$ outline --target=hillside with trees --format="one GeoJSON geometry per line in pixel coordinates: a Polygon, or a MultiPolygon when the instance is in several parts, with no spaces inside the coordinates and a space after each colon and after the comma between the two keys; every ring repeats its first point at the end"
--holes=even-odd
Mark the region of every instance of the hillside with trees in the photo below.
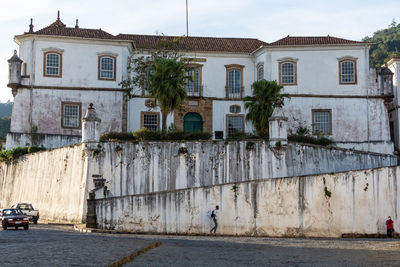
{"type": "Polygon", "coordinates": [[[374,43],[370,50],[370,63],[371,67],[374,66],[380,66],[386,62],[394,55],[400,56],[400,24],[397,24],[394,19],[391,24],[385,29],[379,30],[374,33],[372,37],[365,37],[362,41],[370,42],[374,43]]]}
{"type": "Polygon", "coordinates": [[[3,140],[4,140],[7,134],[8,131],[9,133],[10,127],[11,118],[12,108],[13,102],[8,101],[7,103],[0,103],[0,139],[3,140]]]}

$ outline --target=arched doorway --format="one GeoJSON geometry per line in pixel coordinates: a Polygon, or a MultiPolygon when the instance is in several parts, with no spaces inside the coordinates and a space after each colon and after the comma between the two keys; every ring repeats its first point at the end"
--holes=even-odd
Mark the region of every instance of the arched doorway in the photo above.
{"type": "Polygon", "coordinates": [[[185,132],[202,132],[203,130],[203,121],[201,116],[197,113],[193,113],[195,112],[191,113],[187,113],[184,117],[183,128],[185,132]]]}

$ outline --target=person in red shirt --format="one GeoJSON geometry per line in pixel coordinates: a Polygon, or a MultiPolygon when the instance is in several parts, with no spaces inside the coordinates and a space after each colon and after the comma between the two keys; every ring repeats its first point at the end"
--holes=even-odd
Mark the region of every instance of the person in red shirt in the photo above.
{"type": "Polygon", "coordinates": [[[390,216],[388,216],[388,220],[386,220],[387,232],[387,236],[391,238],[392,238],[392,234],[394,231],[393,225],[393,221],[390,216]]]}

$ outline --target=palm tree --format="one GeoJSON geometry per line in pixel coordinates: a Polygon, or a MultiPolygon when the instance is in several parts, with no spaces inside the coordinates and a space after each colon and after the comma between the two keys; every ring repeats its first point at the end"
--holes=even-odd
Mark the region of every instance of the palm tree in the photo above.
{"type": "Polygon", "coordinates": [[[186,97],[185,83],[187,79],[186,75],[186,67],[185,63],[175,58],[156,57],[152,65],[153,72],[149,78],[149,95],[155,99],[156,103],[160,108],[162,115],[162,131],[165,132],[167,128],[166,120],[168,115],[176,109],[180,107],[184,101],[186,97]]]}
{"type": "Polygon", "coordinates": [[[264,79],[263,80],[257,81],[252,84],[252,96],[245,96],[244,101],[245,109],[248,110],[246,115],[246,119],[252,122],[255,128],[258,135],[264,135],[268,134],[269,124],[269,119],[273,112],[274,108],[277,103],[284,104],[284,98],[288,98],[290,96],[287,94],[282,94],[280,90],[284,87],[280,85],[275,81],[268,81],[264,79]]]}

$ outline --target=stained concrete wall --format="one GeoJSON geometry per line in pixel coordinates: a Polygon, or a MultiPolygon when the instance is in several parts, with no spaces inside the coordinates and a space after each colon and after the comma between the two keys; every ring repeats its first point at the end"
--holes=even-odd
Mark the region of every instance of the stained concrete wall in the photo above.
{"type": "Polygon", "coordinates": [[[10,208],[14,203],[23,202],[32,203],[33,207],[39,210],[40,214],[40,218],[58,221],[81,222],[86,215],[86,204],[87,192],[86,188],[87,158],[82,155],[81,146],[75,146],[71,147],[65,147],[50,151],[46,151],[32,154],[21,157],[17,162],[8,165],[4,163],[0,163],[0,208],[10,208]]]}
{"type": "MultiPolygon", "coordinates": [[[[80,144],[82,137],[80,136],[69,135],[47,134],[36,134],[35,140],[36,139],[35,143],[40,144],[38,145],[47,148],[56,148],[62,146],[67,146],[76,144],[80,144]]],[[[11,149],[15,147],[22,146],[28,146],[33,145],[32,139],[31,135],[23,133],[13,133],[9,132],[7,135],[6,149],[11,149]]]]}
{"type": "MultiPolygon", "coordinates": [[[[269,147],[267,142],[259,141],[251,142],[247,141],[235,142],[213,141],[215,142],[145,142],[136,144],[130,143],[101,143],[101,148],[97,151],[89,164],[89,178],[94,174],[102,175],[109,191],[109,196],[122,196],[213,185],[228,183],[273,178],[337,172],[351,170],[356,170],[396,165],[397,161],[394,156],[339,149],[332,149],[315,146],[296,144],[289,144],[287,148],[279,150],[269,147]],[[188,153],[179,153],[180,147],[186,147],[188,153]]],[[[96,198],[103,198],[103,193],[99,192],[96,198]]]]}
{"type": "Polygon", "coordinates": [[[340,173],[243,182],[149,194],[101,199],[96,201],[97,222],[101,228],[144,232],[190,234],[207,234],[212,226],[210,212],[216,204],[220,206],[218,233],[226,235],[273,236],[339,237],[344,233],[385,233],[385,220],[389,214],[394,219],[395,229],[399,229],[399,213],[400,201],[397,175],[400,167],[386,167],[384,168],[340,173]]]}

